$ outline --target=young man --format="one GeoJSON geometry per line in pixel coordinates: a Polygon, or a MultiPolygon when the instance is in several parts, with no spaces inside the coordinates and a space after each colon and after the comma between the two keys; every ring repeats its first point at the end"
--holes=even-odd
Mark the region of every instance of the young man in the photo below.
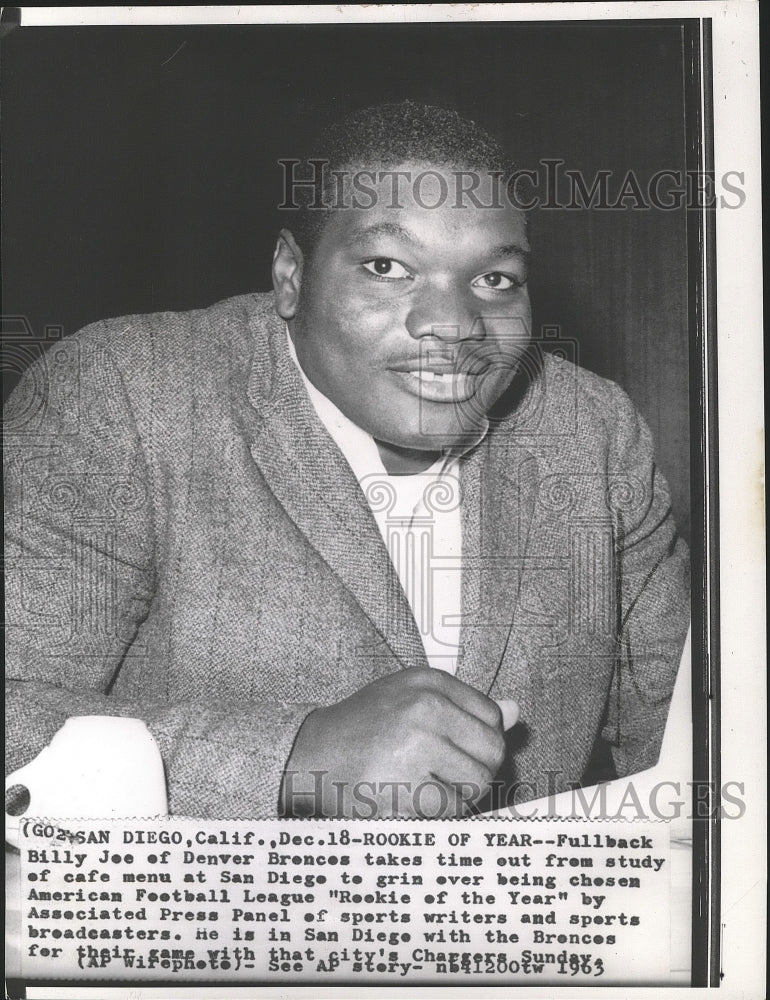
{"type": "Polygon", "coordinates": [[[649,431],[619,387],[539,351],[531,331],[526,217],[503,182],[511,167],[494,139],[450,111],[407,104],[365,110],[325,134],[322,177],[291,178],[300,205],[279,235],[273,261],[274,295],[243,296],[194,313],[128,317],[93,325],[76,337],[70,391],[47,392],[43,365],[31,370],[12,398],[8,440],[9,744],[12,768],[36,754],[71,714],[119,714],[143,718],[161,746],[173,813],[237,818],[282,814],[458,816],[511,796],[532,798],[582,782],[596,753],[606,746],[620,775],[650,767],[657,757],[689,615],[686,550],[676,537],[666,485],[655,468],[649,431]]]}

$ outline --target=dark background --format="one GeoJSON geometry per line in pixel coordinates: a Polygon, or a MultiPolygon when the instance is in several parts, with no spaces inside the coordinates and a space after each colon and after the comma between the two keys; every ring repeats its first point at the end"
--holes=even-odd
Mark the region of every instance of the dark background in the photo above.
{"type": "MultiPolygon", "coordinates": [[[[685,170],[684,61],[681,24],[632,22],[210,27],[19,28],[2,41],[2,284],[4,317],[25,316],[35,337],[43,338],[47,324],[71,333],[90,321],[120,314],[204,306],[232,294],[270,288],[269,267],[283,189],[277,159],[302,155],[307,133],[357,107],[405,98],[453,107],[505,138],[523,168],[553,156],[591,180],[599,170],[612,170],[611,191],[631,168],[644,185],[657,170],[685,170]]],[[[531,221],[535,269],[531,280],[536,326],[559,326],[560,336],[576,340],[579,363],[623,384],[649,422],[657,444],[659,462],[671,484],[678,524],[689,537],[688,271],[685,211],[538,210],[531,221]]],[[[15,354],[4,362],[8,383],[17,378],[15,354]]]]}

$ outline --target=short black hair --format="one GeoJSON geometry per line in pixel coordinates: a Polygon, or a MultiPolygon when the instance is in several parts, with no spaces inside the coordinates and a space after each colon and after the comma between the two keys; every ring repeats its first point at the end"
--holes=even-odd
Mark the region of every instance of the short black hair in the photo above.
{"type": "Polygon", "coordinates": [[[312,255],[334,200],[336,188],[333,173],[375,166],[384,169],[391,169],[407,161],[466,170],[498,171],[507,178],[515,171],[515,165],[501,143],[473,120],[463,117],[455,110],[405,100],[364,108],[327,127],[313,139],[293,175],[297,180],[323,177],[321,207],[317,193],[308,185],[297,184],[292,196],[294,204],[299,206],[284,223],[292,232],[307,258],[312,255]]]}

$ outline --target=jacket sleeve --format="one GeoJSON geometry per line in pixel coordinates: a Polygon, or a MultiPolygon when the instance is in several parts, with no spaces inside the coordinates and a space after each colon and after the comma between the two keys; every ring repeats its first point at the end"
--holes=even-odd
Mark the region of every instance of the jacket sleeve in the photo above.
{"type": "Polygon", "coordinates": [[[314,704],[169,699],[164,688],[166,664],[150,660],[132,697],[112,695],[113,684],[156,595],[158,518],[149,476],[146,450],[153,443],[141,441],[121,374],[102,338],[87,335],[63,340],[27,369],[6,405],[4,436],[6,583],[6,774],[35,757],[70,716],[94,714],[142,718],[158,742],[164,760],[171,813],[222,818],[276,816],[283,770],[299,728],[314,704]]]}
{"type": "Polygon", "coordinates": [[[623,391],[613,384],[612,435],[613,444],[609,456],[609,501],[616,524],[616,563],[618,655],[602,735],[609,744],[617,773],[622,776],[650,768],[658,759],[676,675],[690,620],[689,554],[685,543],[676,533],[667,483],[655,463],[650,430],[623,391]]]}

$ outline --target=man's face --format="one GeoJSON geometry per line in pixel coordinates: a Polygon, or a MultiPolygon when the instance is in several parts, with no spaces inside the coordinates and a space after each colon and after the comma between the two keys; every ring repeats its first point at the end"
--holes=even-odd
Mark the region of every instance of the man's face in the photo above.
{"type": "MultiPolygon", "coordinates": [[[[295,269],[295,295],[276,277],[278,311],[287,319],[300,362],[309,380],[355,423],[386,445],[429,452],[475,440],[486,425],[486,414],[509,385],[530,338],[531,316],[527,284],[528,247],[524,213],[509,206],[486,209],[456,195],[458,183],[451,170],[441,169],[447,189],[433,176],[425,177],[418,188],[402,180],[395,208],[392,177],[372,185],[379,194],[374,208],[345,208],[329,214],[309,267],[295,269]]],[[[475,193],[484,206],[494,202],[488,177],[475,193]]],[[[427,167],[408,163],[397,168],[415,178],[427,167]]]]}

